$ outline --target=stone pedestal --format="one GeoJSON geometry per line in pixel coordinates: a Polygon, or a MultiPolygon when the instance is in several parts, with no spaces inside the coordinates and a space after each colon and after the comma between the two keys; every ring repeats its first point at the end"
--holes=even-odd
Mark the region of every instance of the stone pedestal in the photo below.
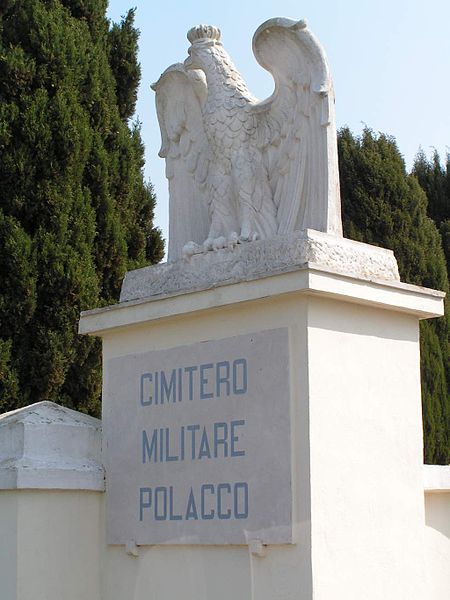
{"type": "MultiPolygon", "coordinates": [[[[279,268],[267,259],[256,277],[214,277],[214,268],[197,288],[175,289],[171,283],[162,293],[152,287],[152,269],[128,275],[135,292],[124,286],[120,305],[83,313],[79,332],[103,337],[104,369],[103,425],[106,437],[119,434],[114,421],[113,392],[108,384],[117,358],[211,342],[273,330],[287,330],[289,386],[292,543],[265,546],[253,538],[248,544],[228,545],[217,540],[213,545],[137,545],[108,545],[105,549],[102,578],[102,597],[112,600],[124,598],[171,600],[178,597],[199,600],[230,598],[237,600],[310,599],[421,600],[425,597],[424,506],[419,355],[419,320],[443,314],[442,293],[399,283],[394,270],[382,277],[354,269],[350,277],[338,268],[305,258],[279,268]],[[139,285],[152,295],[139,298],[139,285]]],[[[264,447],[274,423],[266,421],[260,432],[260,445],[264,447]]],[[[158,265],[153,272],[161,282],[175,267],[158,265]]],[[[111,457],[107,442],[104,446],[108,508],[108,475],[111,457]]],[[[122,401],[131,404],[140,402],[134,391],[122,401]]],[[[196,261],[214,261],[217,256],[211,255],[196,261]]],[[[358,244],[363,256],[368,246],[358,244]]],[[[275,474],[269,470],[263,476],[269,479],[275,474]]],[[[375,248],[374,257],[383,252],[375,248]]],[[[281,358],[273,354],[274,363],[281,358]]]]}

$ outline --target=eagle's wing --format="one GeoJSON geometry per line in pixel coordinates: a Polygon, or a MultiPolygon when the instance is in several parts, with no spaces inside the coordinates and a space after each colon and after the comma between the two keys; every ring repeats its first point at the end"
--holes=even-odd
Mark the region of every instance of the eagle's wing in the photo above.
{"type": "Polygon", "coordinates": [[[306,228],[342,235],[336,134],[334,111],[334,93],[326,57],[320,44],[302,21],[296,22],[289,19],[279,18],[267,21],[258,28],[253,39],[253,51],[258,62],[271,73],[275,81],[275,90],[271,97],[252,108],[258,119],[259,142],[264,154],[275,204],[277,208],[278,233],[282,234],[306,228]]]}
{"type": "Polygon", "coordinates": [[[169,67],[152,87],[156,93],[156,108],[161,131],[162,143],[159,155],[166,159],[166,176],[169,182],[169,222],[170,226],[169,237],[168,260],[172,261],[181,258],[183,246],[190,241],[200,244],[206,239],[209,229],[209,220],[208,203],[205,183],[207,178],[209,162],[208,144],[204,131],[201,106],[206,97],[207,91],[206,81],[203,72],[195,70],[185,70],[183,64],[179,63],[169,67]]]}

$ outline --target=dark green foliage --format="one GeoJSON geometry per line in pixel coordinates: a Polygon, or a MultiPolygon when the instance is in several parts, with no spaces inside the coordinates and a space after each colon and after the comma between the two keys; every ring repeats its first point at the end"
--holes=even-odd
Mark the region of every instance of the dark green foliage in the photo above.
{"type": "Polygon", "coordinates": [[[134,11],[130,11],[121,24],[113,24],[110,34],[110,62],[116,82],[117,97],[120,115],[124,119],[130,118],[134,113],[137,96],[137,88],[140,78],[140,66],[137,61],[138,39],[138,32],[133,28],[134,11]]]}
{"type": "Polygon", "coordinates": [[[447,155],[446,163],[445,167],[442,166],[439,155],[435,150],[431,160],[427,159],[422,150],[417,155],[413,168],[413,172],[427,196],[428,202],[427,210],[429,215],[435,222],[441,234],[443,246],[447,261],[447,266],[450,278],[450,155],[447,155]]]}
{"type": "MultiPolygon", "coordinates": [[[[427,198],[414,175],[408,175],[402,158],[393,139],[383,134],[376,136],[369,129],[365,129],[360,137],[353,136],[349,129],[343,128],[338,135],[344,233],[347,237],[392,249],[398,261],[402,281],[449,292],[449,285],[445,258],[438,229],[433,221],[427,214],[427,198]]],[[[421,346],[422,392],[425,441],[425,459],[427,463],[450,463],[450,354],[448,338],[450,328],[448,310],[445,317],[421,323],[421,346]]]]}
{"type": "Polygon", "coordinates": [[[446,384],[446,375],[443,366],[445,350],[432,322],[421,322],[420,336],[421,362],[423,411],[423,425],[425,442],[424,449],[424,459],[427,464],[449,464],[449,441],[450,411],[448,391],[448,384],[446,384]]]}
{"type": "MultiPolygon", "coordinates": [[[[414,161],[413,172],[427,196],[427,213],[433,220],[440,233],[442,245],[446,259],[447,267],[447,273],[450,279],[450,155],[447,155],[445,166],[441,164],[439,154],[435,151],[431,159],[427,159],[421,150],[414,161]]],[[[431,364],[424,368],[428,371],[429,383],[429,388],[434,394],[434,411],[430,411],[430,418],[432,417],[437,425],[436,439],[443,438],[443,444],[449,443],[450,432],[450,403],[448,391],[448,383],[450,379],[450,359],[448,330],[439,331],[447,382],[447,401],[443,407],[442,421],[446,423],[446,428],[443,432],[439,428],[439,408],[437,399],[442,398],[440,372],[435,370],[436,356],[436,345],[430,345],[428,354],[422,353],[422,360],[429,360],[431,364]],[[434,373],[438,376],[432,381],[434,373]]],[[[437,458],[441,462],[450,462],[449,453],[437,458]]],[[[449,299],[447,298],[446,304],[448,314],[449,299]]],[[[436,459],[436,453],[429,455],[436,459]]],[[[439,441],[435,446],[439,448],[439,441]]],[[[429,424],[425,421],[425,427],[429,424]]]]}
{"type": "Polygon", "coordinates": [[[143,150],[138,124],[129,128],[128,119],[133,114],[140,72],[136,57],[138,33],[133,26],[134,12],[130,11],[121,24],[110,27],[105,15],[107,0],[18,0],[0,4],[0,275],[2,282],[0,301],[0,412],[45,399],[98,415],[101,383],[99,342],[76,334],[80,310],[116,302],[125,270],[161,260],[163,245],[159,232],[152,227],[154,200],[153,189],[142,180],[143,150]]]}
{"type": "Polygon", "coordinates": [[[439,230],[442,238],[442,243],[447,263],[447,269],[449,278],[450,280],[450,217],[440,222],[439,230]]]}
{"type": "Polygon", "coordinates": [[[421,186],[426,193],[428,200],[428,215],[439,225],[444,221],[450,219],[450,155],[447,156],[445,168],[441,163],[439,155],[437,151],[434,152],[431,160],[429,161],[421,149],[415,159],[413,169],[413,173],[418,179],[421,186]]]}

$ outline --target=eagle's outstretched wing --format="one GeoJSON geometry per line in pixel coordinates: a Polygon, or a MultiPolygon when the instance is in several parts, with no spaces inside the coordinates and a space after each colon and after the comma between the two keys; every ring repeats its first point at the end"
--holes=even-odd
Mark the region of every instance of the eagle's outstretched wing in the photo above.
{"type": "Polygon", "coordinates": [[[162,144],[159,155],[166,159],[166,176],[169,182],[169,193],[170,197],[169,214],[170,229],[169,236],[168,261],[172,261],[181,258],[184,244],[191,241],[201,244],[206,239],[209,229],[208,201],[205,183],[207,178],[209,162],[208,144],[204,131],[201,106],[208,92],[203,72],[195,70],[185,70],[183,64],[177,63],[168,68],[152,87],[156,93],[156,104],[162,139],[162,144]]]}
{"type": "Polygon", "coordinates": [[[282,234],[301,229],[310,228],[341,235],[339,183],[333,87],[325,54],[320,44],[306,26],[306,22],[280,18],[268,20],[258,28],[253,38],[253,51],[258,62],[271,73],[275,81],[275,90],[271,97],[252,108],[258,119],[259,143],[264,153],[274,200],[277,210],[278,233],[282,234]]]}

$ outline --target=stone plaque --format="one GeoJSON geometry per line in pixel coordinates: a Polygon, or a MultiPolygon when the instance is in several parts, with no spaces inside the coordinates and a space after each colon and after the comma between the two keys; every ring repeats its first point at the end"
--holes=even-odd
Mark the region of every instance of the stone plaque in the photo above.
{"type": "Polygon", "coordinates": [[[253,539],[275,544],[292,542],[292,507],[290,445],[290,395],[288,329],[277,329],[169,349],[122,356],[108,360],[107,370],[104,427],[107,476],[107,541],[111,544],[124,544],[132,540],[138,545],[161,544],[244,544],[253,539]]]}

